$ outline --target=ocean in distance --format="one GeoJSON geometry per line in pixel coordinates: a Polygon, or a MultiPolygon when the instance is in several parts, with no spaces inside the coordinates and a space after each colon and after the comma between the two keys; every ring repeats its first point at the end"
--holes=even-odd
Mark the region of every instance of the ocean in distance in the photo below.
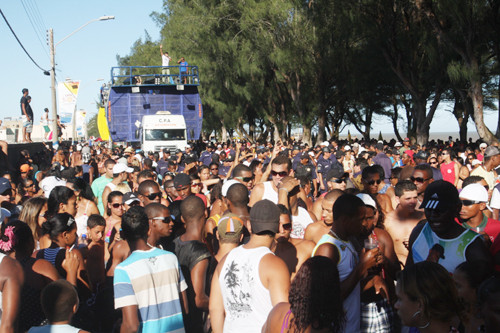
{"type": "MultiPolygon", "coordinates": [[[[459,138],[459,134],[458,130],[453,132],[431,132],[430,135],[429,140],[436,140],[440,139],[443,140],[447,140],[450,135],[454,141],[459,138]]],[[[389,141],[392,139],[398,140],[396,136],[392,131],[387,133],[382,133],[383,140],[389,141]]],[[[479,138],[477,131],[467,131],[467,141],[470,137],[474,141],[478,140],[479,138]]],[[[362,135],[355,131],[351,131],[351,138],[353,139],[357,138],[362,140],[362,135]]],[[[371,137],[378,140],[379,133],[372,130],[371,137]]],[[[347,139],[348,135],[347,133],[340,134],[340,139],[347,139]]],[[[406,132],[399,132],[403,139],[406,135],[406,132]]]]}

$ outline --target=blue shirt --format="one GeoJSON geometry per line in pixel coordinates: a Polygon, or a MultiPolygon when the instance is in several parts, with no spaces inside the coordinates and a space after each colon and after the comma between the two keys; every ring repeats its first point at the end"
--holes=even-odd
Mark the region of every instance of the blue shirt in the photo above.
{"type": "Polygon", "coordinates": [[[179,293],[187,289],[187,285],[182,274],[177,258],[173,253],[155,248],[146,251],[136,250],[124,261],[116,266],[114,274],[114,289],[115,309],[133,305],[137,305],[140,324],[139,332],[185,332],[179,293]]]}

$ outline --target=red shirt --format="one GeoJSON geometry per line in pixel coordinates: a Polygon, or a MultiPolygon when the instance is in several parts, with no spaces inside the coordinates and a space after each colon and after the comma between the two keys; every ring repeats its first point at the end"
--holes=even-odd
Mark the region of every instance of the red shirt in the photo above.
{"type": "Polygon", "coordinates": [[[455,182],[455,170],[454,168],[455,164],[452,160],[450,163],[446,164],[443,163],[440,165],[440,169],[442,174],[443,180],[450,182],[452,184],[456,183],[455,182]]]}

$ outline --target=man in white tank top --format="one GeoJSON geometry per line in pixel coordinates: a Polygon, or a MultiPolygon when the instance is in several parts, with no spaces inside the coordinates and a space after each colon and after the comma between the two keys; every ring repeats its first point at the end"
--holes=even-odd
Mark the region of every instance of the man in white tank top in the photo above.
{"type": "Polygon", "coordinates": [[[209,307],[213,333],[230,333],[261,332],[262,327],[265,322],[270,311],[278,303],[288,301],[288,294],[290,283],[288,269],[283,260],[273,254],[270,250],[275,235],[279,230],[279,224],[280,212],[277,206],[269,200],[261,200],[255,204],[250,213],[250,219],[252,234],[249,242],[232,250],[220,261],[213,276],[212,281],[209,307]]]}
{"type": "Polygon", "coordinates": [[[103,191],[102,198],[103,207],[107,207],[107,202],[109,193],[115,190],[117,185],[127,180],[128,178],[128,174],[132,173],[135,170],[122,163],[116,163],[113,167],[113,177],[112,181],[108,183],[105,187],[103,191]]]}
{"type": "Polygon", "coordinates": [[[290,175],[291,170],[292,166],[290,159],[286,155],[280,154],[270,162],[272,180],[261,183],[255,185],[251,193],[250,198],[249,206],[252,207],[257,202],[263,199],[267,199],[276,204],[278,203],[278,188],[283,178],[290,175]]]}

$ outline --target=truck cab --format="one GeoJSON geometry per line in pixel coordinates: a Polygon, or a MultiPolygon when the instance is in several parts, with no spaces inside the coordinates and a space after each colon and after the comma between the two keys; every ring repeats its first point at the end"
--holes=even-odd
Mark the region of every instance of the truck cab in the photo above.
{"type": "Polygon", "coordinates": [[[185,118],[181,115],[173,115],[168,111],[158,111],[156,114],[143,116],[140,126],[137,132],[140,137],[141,149],[146,152],[158,152],[166,148],[172,151],[177,149],[184,150],[187,144],[187,136],[185,118]]]}

